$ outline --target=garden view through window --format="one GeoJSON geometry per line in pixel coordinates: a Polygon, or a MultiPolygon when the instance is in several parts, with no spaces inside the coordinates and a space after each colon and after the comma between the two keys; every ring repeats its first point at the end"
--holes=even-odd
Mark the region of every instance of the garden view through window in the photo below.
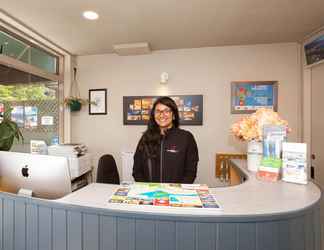
{"type": "Polygon", "coordinates": [[[0,120],[3,115],[5,110],[10,110],[10,116],[11,120],[15,121],[20,129],[24,137],[24,142],[15,142],[12,150],[20,152],[29,152],[29,148],[30,140],[44,140],[48,146],[49,145],[58,140],[59,130],[59,112],[58,89],[58,84],[55,82],[47,82],[45,83],[16,84],[0,85],[0,120]]]}
{"type": "Polygon", "coordinates": [[[62,70],[59,66],[64,57],[48,47],[42,45],[35,40],[31,41],[18,31],[10,31],[5,28],[0,26],[0,122],[6,116],[16,123],[22,133],[24,141],[15,141],[11,151],[22,152],[30,152],[30,140],[42,140],[48,145],[59,142],[59,136],[63,135],[62,125],[63,117],[63,110],[60,110],[60,104],[63,94],[62,90],[63,78],[62,70]]]}

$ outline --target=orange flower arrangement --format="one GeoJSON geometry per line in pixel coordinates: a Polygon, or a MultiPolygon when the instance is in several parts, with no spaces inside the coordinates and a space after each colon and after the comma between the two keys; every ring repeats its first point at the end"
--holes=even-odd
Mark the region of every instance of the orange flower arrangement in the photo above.
{"type": "Polygon", "coordinates": [[[260,108],[254,113],[249,116],[243,118],[231,126],[231,131],[234,135],[236,137],[241,140],[248,141],[254,140],[258,141],[262,141],[262,131],[264,125],[283,125],[287,127],[287,132],[290,132],[290,128],[288,128],[288,122],[280,118],[277,112],[275,112],[271,109],[260,108]]]}

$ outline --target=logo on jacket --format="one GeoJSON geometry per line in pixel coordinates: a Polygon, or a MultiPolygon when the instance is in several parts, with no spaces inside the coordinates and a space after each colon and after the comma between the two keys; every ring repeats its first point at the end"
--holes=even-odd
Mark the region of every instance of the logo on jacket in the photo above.
{"type": "Polygon", "coordinates": [[[179,151],[178,149],[177,151],[177,146],[173,144],[174,145],[170,145],[168,149],[165,151],[172,153],[178,153],[179,151]]]}

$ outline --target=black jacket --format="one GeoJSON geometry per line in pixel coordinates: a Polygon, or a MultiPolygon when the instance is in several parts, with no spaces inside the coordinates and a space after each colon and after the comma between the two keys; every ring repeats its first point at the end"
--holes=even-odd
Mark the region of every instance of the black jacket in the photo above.
{"type": "Polygon", "coordinates": [[[142,150],[139,149],[139,142],[134,157],[133,176],[136,182],[155,182],[178,183],[193,183],[196,177],[197,169],[197,164],[199,160],[197,145],[192,134],[188,131],[177,128],[172,128],[167,131],[165,136],[161,137],[160,144],[160,148],[157,157],[151,159],[151,164],[149,164],[149,160],[146,153],[142,150]]]}

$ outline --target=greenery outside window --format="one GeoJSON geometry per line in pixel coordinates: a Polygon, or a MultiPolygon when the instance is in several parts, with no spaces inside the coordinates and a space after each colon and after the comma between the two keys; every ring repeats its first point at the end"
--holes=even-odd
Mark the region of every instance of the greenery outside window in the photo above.
{"type": "Polygon", "coordinates": [[[21,143],[14,144],[13,151],[19,151],[28,152],[29,148],[30,140],[44,140],[47,145],[51,145],[53,141],[57,141],[59,136],[59,112],[58,89],[58,84],[54,82],[47,83],[18,84],[10,85],[0,85],[0,105],[6,108],[11,108],[11,120],[15,121],[20,129],[24,137],[24,145],[19,144],[21,143]]]}
{"type": "Polygon", "coordinates": [[[10,118],[18,125],[24,137],[24,144],[19,143],[15,143],[11,150],[19,152],[30,152],[30,140],[43,140],[49,145],[63,141],[63,125],[64,109],[60,107],[63,103],[64,56],[46,45],[38,42],[23,32],[10,29],[0,26],[0,118],[9,107],[11,108],[10,118]]]}

